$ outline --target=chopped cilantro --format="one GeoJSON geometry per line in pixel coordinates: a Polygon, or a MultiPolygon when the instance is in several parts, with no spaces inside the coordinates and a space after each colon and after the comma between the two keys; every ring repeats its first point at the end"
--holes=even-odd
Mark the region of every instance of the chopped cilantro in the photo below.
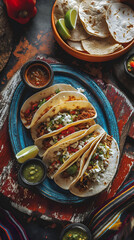
{"type": "Polygon", "coordinates": [[[59,88],[55,90],[55,93],[58,94],[60,92],[59,88]]]}
{"type": "Polygon", "coordinates": [[[45,103],[46,101],[45,97],[44,99],[40,100],[39,105],[38,103],[38,108],[42,106],[41,105],[45,103]]]}

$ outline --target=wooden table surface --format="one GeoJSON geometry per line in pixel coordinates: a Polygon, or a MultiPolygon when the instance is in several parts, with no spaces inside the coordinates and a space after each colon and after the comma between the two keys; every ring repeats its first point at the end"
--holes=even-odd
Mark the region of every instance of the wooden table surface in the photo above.
{"type": "MultiPolygon", "coordinates": [[[[12,52],[9,61],[1,73],[0,71],[0,114],[0,147],[8,142],[9,148],[11,149],[8,135],[7,139],[3,137],[7,129],[7,120],[10,102],[15,89],[18,83],[17,79],[13,86],[14,75],[18,72],[25,62],[34,58],[45,59],[49,63],[62,63],[88,73],[100,87],[103,90],[112,106],[118,123],[120,138],[120,147],[122,160],[126,165],[126,169],[122,169],[122,166],[120,166],[119,174],[117,174],[116,179],[113,183],[113,187],[110,194],[109,192],[109,197],[114,195],[122,184],[132,173],[131,169],[134,161],[134,143],[133,101],[133,95],[130,88],[128,88],[125,80],[123,82],[118,79],[117,67],[121,69],[123,60],[129,53],[119,59],[113,61],[101,63],[91,63],[76,59],[64,52],[56,42],[53,36],[51,25],[51,11],[54,1],[55,0],[41,0],[37,2],[37,14],[27,25],[20,25],[10,19],[9,19],[14,36],[14,43],[12,52]],[[122,172],[122,178],[120,177],[122,172]]],[[[10,192],[7,193],[1,185],[0,188],[1,198],[6,197],[6,201],[10,202],[14,202],[12,196],[10,196],[10,192]]],[[[8,160],[12,157],[7,155],[7,160],[5,160],[6,165],[8,165],[8,160]]],[[[0,166],[0,174],[2,174],[4,165],[0,166]]],[[[37,209],[35,205],[34,215],[36,218],[36,213],[37,209]]],[[[129,51],[134,53],[134,47],[129,51]]],[[[65,220],[70,220],[67,215],[65,220]]],[[[4,2],[0,1],[2,7],[4,2]]],[[[32,223],[34,225],[33,220],[32,223]]]]}

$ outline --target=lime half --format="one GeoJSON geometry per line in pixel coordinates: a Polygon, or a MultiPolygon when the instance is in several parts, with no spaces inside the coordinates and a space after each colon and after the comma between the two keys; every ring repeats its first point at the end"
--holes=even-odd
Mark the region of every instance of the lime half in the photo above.
{"type": "Polygon", "coordinates": [[[65,40],[69,39],[71,37],[70,33],[65,24],[64,18],[61,18],[57,21],[56,26],[57,30],[61,37],[65,40]]]}
{"type": "Polygon", "coordinates": [[[65,20],[65,24],[67,28],[71,30],[74,29],[75,29],[77,20],[77,11],[75,9],[71,9],[67,11],[64,18],[65,20]]]}
{"type": "Polygon", "coordinates": [[[16,154],[16,159],[17,159],[19,163],[23,163],[27,160],[31,158],[37,157],[35,156],[38,154],[39,150],[37,146],[35,145],[31,145],[33,146],[29,146],[23,149],[19,152],[16,154]]]}

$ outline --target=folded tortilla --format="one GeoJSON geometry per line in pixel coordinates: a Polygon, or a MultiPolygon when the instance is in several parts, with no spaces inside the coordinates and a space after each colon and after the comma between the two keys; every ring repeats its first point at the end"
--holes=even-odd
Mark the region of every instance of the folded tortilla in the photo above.
{"type": "Polygon", "coordinates": [[[83,130],[79,131],[81,132],[79,136],[77,131],[75,134],[74,132],[72,137],[66,141],[61,143],[59,145],[47,150],[43,156],[43,160],[45,163],[48,169],[47,173],[49,178],[52,178],[61,171],[65,169],[69,164],[74,162],[74,160],[82,155],[84,151],[85,151],[89,148],[93,141],[94,141],[100,136],[104,133],[104,129],[99,125],[96,125],[98,124],[92,126],[87,130],[83,130]]]}
{"type": "MultiPolygon", "coordinates": [[[[72,161],[70,163],[67,167],[61,170],[60,169],[56,172],[54,176],[54,180],[58,186],[59,186],[62,188],[68,190],[70,186],[81,173],[82,169],[83,169],[86,162],[86,158],[84,158],[85,154],[85,152],[87,148],[84,147],[82,152],[82,156],[79,152],[78,158],[76,158],[72,161]]],[[[95,144],[99,139],[105,132],[103,128],[102,128],[98,125],[94,125],[88,130],[86,132],[87,136],[86,134],[87,137],[90,131],[94,129],[92,136],[90,139],[90,146],[88,146],[88,153],[89,151],[91,152],[95,144]]],[[[83,137],[82,139],[84,139],[83,137]]]]}
{"type": "Polygon", "coordinates": [[[70,127],[68,126],[67,125],[63,131],[61,129],[59,133],[50,133],[39,138],[35,140],[35,145],[37,145],[39,149],[39,152],[38,154],[41,158],[45,152],[46,151],[51,148],[58,145],[63,142],[68,140],[69,139],[73,137],[73,133],[78,132],[80,133],[81,130],[86,130],[91,127],[91,126],[95,124],[95,121],[93,120],[89,120],[89,121],[82,123],[76,123],[78,124],[70,127]]]}
{"type": "Polygon", "coordinates": [[[97,113],[95,109],[92,104],[87,101],[72,101],[70,102],[65,102],[62,104],[57,105],[52,108],[38,120],[38,121],[31,129],[31,135],[34,140],[42,136],[54,132],[52,133],[57,133],[62,129],[63,131],[66,126],[71,126],[76,125],[79,121],[79,123],[94,119],[97,117],[97,113]]]}
{"type": "Polygon", "coordinates": [[[69,189],[71,193],[72,193],[77,196],[84,197],[89,197],[97,194],[101,192],[107,188],[113,179],[116,173],[118,167],[119,161],[119,149],[116,140],[112,137],[107,134],[103,135],[105,136],[102,135],[98,142],[95,145],[92,151],[90,152],[87,151],[85,154],[86,154],[85,158],[88,159],[85,164],[83,169],[79,175],[71,185],[69,189]]]}
{"type": "Polygon", "coordinates": [[[43,105],[51,101],[53,102],[52,99],[57,95],[63,91],[78,91],[70,85],[68,84],[56,84],[54,85],[49,87],[45,89],[34,94],[25,101],[21,108],[20,113],[21,120],[25,127],[29,129],[30,127],[34,125],[38,118],[38,116],[40,112],[39,108],[44,106],[43,105]]]}

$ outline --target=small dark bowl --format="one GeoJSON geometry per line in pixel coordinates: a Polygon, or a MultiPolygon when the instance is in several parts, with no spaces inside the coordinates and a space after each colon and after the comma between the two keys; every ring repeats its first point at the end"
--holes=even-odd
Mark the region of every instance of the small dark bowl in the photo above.
{"type": "Polygon", "coordinates": [[[91,233],[88,227],[85,225],[81,223],[73,223],[69,225],[66,226],[68,227],[65,227],[61,233],[60,238],[60,240],[63,240],[63,236],[70,230],[74,229],[78,229],[82,230],[87,234],[88,238],[87,240],[91,240],[92,238],[91,233]]]}
{"type": "Polygon", "coordinates": [[[30,159],[23,163],[20,168],[18,174],[18,178],[20,183],[26,187],[31,187],[36,186],[42,183],[45,179],[47,175],[47,169],[44,163],[41,159],[35,158],[31,159],[30,159]],[[40,166],[41,166],[41,167],[43,170],[43,175],[40,180],[33,182],[29,181],[24,177],[23,173],[24,169],[26,169],[27,166],[31,164],[36,164],[40,166]]]}
{"type": "Polygon", "coordinates": [[[33,90],[34,91],[39,91],[44,89],[45,88],[49,87],[51,84],[52,86],[54,75],[53,71],[50,65],[47,63],[43,61],[39,60],[33,60],[31,61],[30,61],[24,64],[22,68],[21,69],[20,74],[21,78],[26,86],[27,87],[33,90]],[[40,69],[45,75],[47,80],[46,81],[43,85],[39,86],[39,85],[37,86],[31,83],[28,79],[28,74],[31,69],[35,67],[35,69],[37,66],[39,70],[40,69]]]}
{"type": "Polygon", "coordinates": [[[126,73],[129,77],[130,78],[134,80],[134,73],[129,72],[127,68],[127,64],[128,60],[132,57],[134,57],[134,53],[128,56],[127,57],[124,62],[124,68],[126,73]]]}

